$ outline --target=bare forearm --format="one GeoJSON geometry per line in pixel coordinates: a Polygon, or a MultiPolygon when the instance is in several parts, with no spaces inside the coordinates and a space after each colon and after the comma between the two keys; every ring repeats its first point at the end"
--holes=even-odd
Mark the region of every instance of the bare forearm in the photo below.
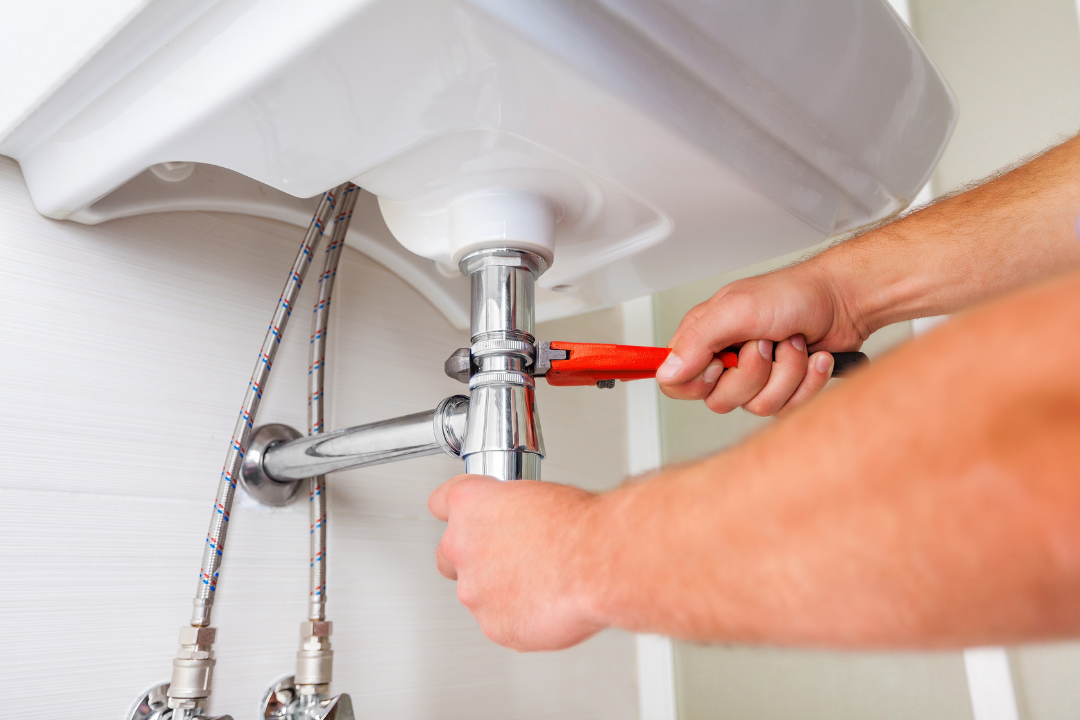
{"type": "Polygon", "coordinates": [[[592,512],[592,604],[603,623],[703,640],[748,641],[844,647],[925,647],[1035,639],[1080,632],[1080,457],[1080,335],[1080,272],[981,308],[907,347],[736,449],[693,466],[671,471],[596,499],[592,512]]]}
{"type": "Polygon", "coordinates": [[[1077,241],[1076,221],[1080,214],[1080,136],[1068,141],[1009,173],[826,251],[810,262],[809,267],[826,274],[866,333],[901,320],[953,312],[1001,292],[1080,263],[1080,245],[1077,241]]]}

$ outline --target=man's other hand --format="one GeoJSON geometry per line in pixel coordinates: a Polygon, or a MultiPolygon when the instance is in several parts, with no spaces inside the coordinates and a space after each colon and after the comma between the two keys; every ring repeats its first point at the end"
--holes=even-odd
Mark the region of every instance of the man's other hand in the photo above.
{"type": "Polygon", "coordinates": [[[500,644],[519,651],[562,649],[577,644],[603,628],[591,615],[585,581],[589,552],[588,542],[594,494],[564,485],[534,481],[501,482],[485,476],[460,475],[439,486],[428,499],[432,515],[449,523],[435,555],[439,573],[457,582],[457,597],[474,614],[486,636],[500,644]]]}
{"type": "Polygon", "coordinates": [[[819,393],[833,373],[833,359],[829,351],[857,350],[865,338],[829,277],[810,261],[790,268],[733,282],[687,313],[669,344],[674,350],[656,375],[662,392],[675,399],[702,400],[716,413],[728,413],[740,406],[757,416],[773,415],[804,403],[819,393]],[[726,347],[741,345],[737,367],[725,370],[716,355],[726,347]]]}

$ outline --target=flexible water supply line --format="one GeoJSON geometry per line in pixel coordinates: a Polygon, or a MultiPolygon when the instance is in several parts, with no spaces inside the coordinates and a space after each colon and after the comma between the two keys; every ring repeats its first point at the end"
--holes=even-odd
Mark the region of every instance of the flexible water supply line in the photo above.
{"type": "Polygon", "coordinates": [[[228,529],[229,518],[244,455],[252,432],[253,424],[271,368],[302,283],[327,223],[334,210],[336,201],[350,184],[346,183],[323,195],[291,268],[268,329],[238,417],[220,480],[211,521],[205,544],[198,588],[194,602],[194,610],[191,622],[192,626],[208,626],[228,529]]]}
{"type": "MultiPolygon", "coordinates": [[[[323,272],[319,279],[318,295],[313,312],[313,326],[310,344],[308,418],[308,435],[316,435],[324,432],[324,390],[326,343],[331,300],[335,278],[345,238],[360,189],[350,182],[339,202],[340,209],[335,219],[331,240],[325,251],[325,260],[323,272]]],[[[326,619],[326,537],[327,529],[325,476],[319,475],[309,479],[310,545],[310,565],[309,620],[322,621],[326,619]]]]}

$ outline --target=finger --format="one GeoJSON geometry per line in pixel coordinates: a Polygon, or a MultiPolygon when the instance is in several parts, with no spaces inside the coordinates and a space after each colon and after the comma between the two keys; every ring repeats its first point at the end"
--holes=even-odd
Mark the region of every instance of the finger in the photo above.
{"type": "Polygon", "coordinates": [[[710,392],[725,370],[725,366],[720,358],[714,358],[706,368],[702,375],[702,382],[710,392]]]}
{"type": "Polygon", "coordinates": [[[743,406],[747,411],[760,416],[768,416],[777,413],[785,404],[800,385],[807,372],[808,359],[805,339],[800,335],[796,335],[777,344],[775,352],[775,357],[767,383],[763,389],[743,406]]]}
{"type": "Polygon", "coordinates": [[[767,383],[772,369],[772,353],[773,343],[768,340],[757,340],[745,343],[739,353],[738,366],[724,371],[713,390],[705,400],[706,405],[716,413],[727,413],[744,404],[756,396],[767,383]]]}
{"type": "Polygon", "coordinates": [[[447,521],[449,518],[449,494],[453,487],[465,480],[470,479],[471,476],[462,474],[454,477],[444,483],[434,490],[429,497],[428,502],[429,510],[433,516],[440,520],[447,521]]]}
{"type": "Polygon", "coordinates": [[[670,398],[682,400],[698,400],[703,399],[711,393],[724,368],[722,361],[718,358],[714,358],[705,369],[694,378],[687,382],[678,385],[670,386],[660,385],[661,391],[670,398]]]}
{"type": "Polygon", "coordinates": [[[740,301],[737,296],[728,296],[723,303],[714,304],[694,322],[683,329],[672,348],[672,352],[658,370],[656,376],[659,383],[670,387],[686,382],[701,374],[718,352],[736,343],[761,336],[756,314],[762,309],[749,301],[740,301]]]}
{"type": "Polygon", "coordinates": [[[798,387],[781,409],[780,413],[785,413],[806,403],[818,394],[825,386],[832,375],[834,364],[834,359],[830,353],[821,351],[810,356],[806,374],[798,387]]]}
{"type": "Polygon", "coordinates": [[[442,542],[436,549],[436,563],[439,573],[450,580],[458,580],[456,569],[452,562],[447,558],[443,550],[442,542]]]}

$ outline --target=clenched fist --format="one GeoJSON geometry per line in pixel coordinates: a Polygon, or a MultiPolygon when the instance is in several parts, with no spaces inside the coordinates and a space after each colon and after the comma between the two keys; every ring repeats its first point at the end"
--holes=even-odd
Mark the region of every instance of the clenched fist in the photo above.
{"type": "Polygon", "coordinates": [[[869,333],[858,327],[851,311],[828,274],[811,261],[786,269],[733,282],[687,313],[671,341],[672,353],[656,375],[662,391],[672,399],[702,399],[714,412],[727,413],[740,406],[756,415],[773,415],[806,402],[821,390],[832,374],[833,360],[829,351],[857,350],[869,333]],[[727,347],[741,344],[738,367],[725,370],[716,354],[727,347]]]}
{"type": "Polygon", "coordinates": [[[432,515],[449,523],[435,555],[441,574],[458,582],[457,597],[476,617],[485,635],[497,643],[520,651],[560,649],[575,645],[604,627],[591,610],[588,581],[594,576],[587,568],[591,557],[588,538],[593,526],[595,495],[579,489],[548,482],[528,481],[500,482],[487,476],[459,475],[436,489],[428,499],[432,515]]]}

